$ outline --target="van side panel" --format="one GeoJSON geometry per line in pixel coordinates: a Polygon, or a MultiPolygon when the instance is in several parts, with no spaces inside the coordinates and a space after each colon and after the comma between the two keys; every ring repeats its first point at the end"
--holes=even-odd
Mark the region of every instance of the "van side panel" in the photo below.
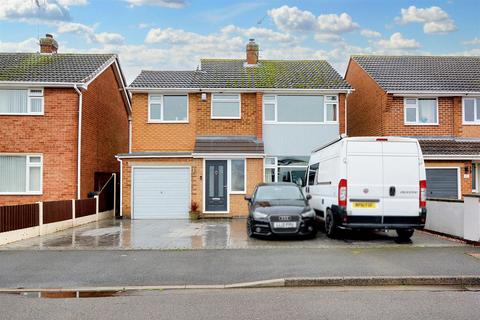
{"type": "Polygon", "coordinates": [[[347,207],[347,211],[350,215],[363,216],[383,216],[383,172],[382,149],[382,144],[375,141],[370,142],[366,141],[348,141],[347,146],[347,196],[348,200],[347,207]],[[363,204],[368,203],[369,207],[360,207],[356,204],[363,204]]]}

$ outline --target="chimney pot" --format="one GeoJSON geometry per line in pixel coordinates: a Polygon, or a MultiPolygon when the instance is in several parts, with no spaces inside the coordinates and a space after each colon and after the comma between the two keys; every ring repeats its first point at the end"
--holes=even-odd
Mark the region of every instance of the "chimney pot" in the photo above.
{"type": "Polygon", "coordinates": [[[45,37],[40,39],[40,52],[43,53],[57,53],[58,47],[58,43],[54,38],[52,34],[46,34],[45,37]]]}
{"type": "Polygon", "coordinates": [[[251,38],[246,46],[246,56],[247,64],[250,65],[255,65],[258,63],[259,57],[259,48],[258,44],[255,43],[255,39],[251,38]]]}

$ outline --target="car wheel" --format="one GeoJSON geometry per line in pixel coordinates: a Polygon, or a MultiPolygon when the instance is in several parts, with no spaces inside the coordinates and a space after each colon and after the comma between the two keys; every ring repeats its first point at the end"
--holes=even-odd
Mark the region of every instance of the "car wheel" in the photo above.
{"type": "Polygon", "coordinates": [[[325,218],[325,229],[326,235],[330,238],[335,238],[337,235],[338,230],[334,220],[333,215],[330,209],[327,209],[327,212],[325,218]]]}
{"type": "Polygon", "coordinates": [[[403,241],[407,241],[408,240],[412,237],[414,233],[414,229],[397,229],[396,231],[399,239],[403,241]]]}
{"type": "Polygon", "coordinates": [[[312,239],[316,238],[317,233],[317,229],[315,226],[314,228],[306,237],[306,239],[312,239]]]}
{"type": "Polygon", "coordinates": [[[254,238],[254,235],[252,230],[251,221],[250,219],[247,219],[246,227],[247,231],[247,234],[249,238],[254,238]]]}

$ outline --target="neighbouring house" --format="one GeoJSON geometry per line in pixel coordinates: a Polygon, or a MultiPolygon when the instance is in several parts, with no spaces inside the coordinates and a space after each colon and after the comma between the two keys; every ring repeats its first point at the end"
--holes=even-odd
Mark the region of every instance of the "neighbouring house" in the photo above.
{"type": "Polygon", "coordinates": [[[348,98],[348,134],[354,136],[376,135],[381,136],[407,136],[419,139],[426,162],[428,197],[460,199],[464,193],[478,192],[480,151],[480,57],[468,56],[351,56],[345,78],[356,90],[348,98]]]}
{"type": "Polygon", "coordinates": [[[264,181],[290,181],[301,183],[304,178],[309,155],[314,148],[336,138],[345,131],[345,96],[352,89],[325,60],[259,60],[259,47],[252,39],[246,46],[246,59],[203,59],[197,71],[142,71],[129,87],[132,97],[132,141],[130,153],[117,155],[122,164],[122,214],[135,219],[158,218],[187,218],[191,200],[197,204],[204,217],[229,217],[246,215],[248,209],[244,196],[253,192],[255,185],[264,181]]]}
{"type": "Polygon", "coordinates": [[[98,183],[114,172],[119,172],[119,164],[114,155],[123,152],[128,152],[128,132],[130,108],[130,100],[117,56],[113,54],[79,54],[57,53],[58,43],[50,34],[40,40],[40,53],[0,53],[0,205],[20,204],[42,201],[86,198],[89,192],[98,190],[98,183]]]}

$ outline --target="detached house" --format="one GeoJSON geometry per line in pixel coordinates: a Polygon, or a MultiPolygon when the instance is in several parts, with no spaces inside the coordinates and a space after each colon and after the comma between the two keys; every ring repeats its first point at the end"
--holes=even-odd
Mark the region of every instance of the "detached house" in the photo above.
{"type": "Polygon", "coordinates": [[[480,57],[432,56],[351,56],[345,78],[356,90],[348,97],[348,134],[354,136],[374,135],[385,136],[392,135],[414,137],[419,139],[426,162],[428,198],[461,198],[464,193],[478,192],[480,151],[480,57]]]}
{"type": "Polygon", "coordinates": [[[50,34],[40,40],[40,53],[0,53],[0,205],[30,203],[40,201],[61,200],[87,197],[88,192],[98,190],[98,183],[108,175],[119,170],[119,165],[115,158],[116,154],[128,151],[128,122],[130,110],[130,102],[117,56],[113,54],[67,54],[57,53],[58,44],[50,34]]]}
{"type": "Polygon", "coordinates": [[[203,59],[197,71],[142,71],[129,87],[133,108],[131,153],[117,155],[122,164],[122,211],[124,216],[136,219],[149,218],[187,218],[191,201],[197,203],[204,217],[229,217],[247,214],[247,205],[243,198],[245,194],[252,193],[255,185],[264,181],[285,181],[302,182],[311,150],[334,139],[345,132],[345,95],[351,88],[326,61],[314,60],[259,60],[258,45],[251,39],[246,48],[246,59],[203,59]]]}

